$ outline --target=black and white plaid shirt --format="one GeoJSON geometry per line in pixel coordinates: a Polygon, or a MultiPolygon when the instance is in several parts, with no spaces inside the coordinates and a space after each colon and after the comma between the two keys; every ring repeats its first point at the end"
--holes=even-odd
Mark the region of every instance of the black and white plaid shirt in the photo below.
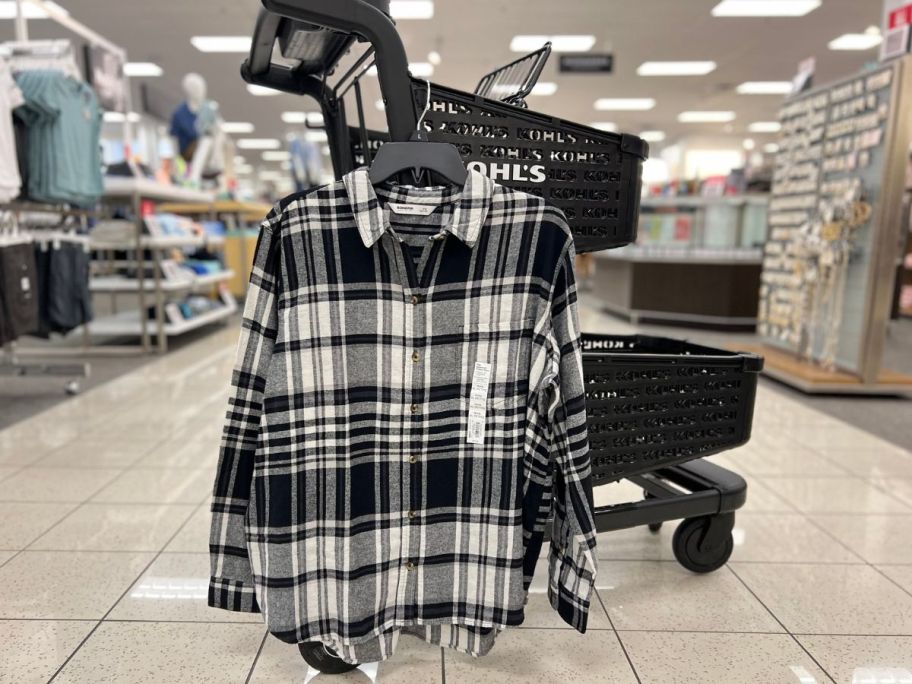
{"type": "Polygon", "coordinates": [[[263,611],[271,633],[289,643],[319,639],[353,662],[388,658],[401,630],[477,655],[486,652],[499,628],[522,623],[525,596],[549,511],[553,515],[548,592],[553,608],[580,632],[585,630],[597,559],[589,489],[589,462],[571,236],[562,213],[539,198],[499,186],[473,171],[463,188],[420,188],[387,184],[374,189],[363,167],[336,183],[289,199],[274,209],[261,228],[244,316],[212,503],[210,605],[236,611],[263,611]]]}

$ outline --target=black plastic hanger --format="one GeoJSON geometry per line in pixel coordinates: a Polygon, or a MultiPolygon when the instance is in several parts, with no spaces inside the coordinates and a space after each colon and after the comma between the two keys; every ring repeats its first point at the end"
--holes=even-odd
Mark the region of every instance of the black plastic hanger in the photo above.
{"type": "Polygon", "coordinates": [[[422,137],[421,124],[430,106],[430,83],[427,82],[427,98],[425,108],[417,122],[416,129],[409,142],[388,142],[383,144],[375,155],[369,171],[369,177],[372,184],[376,185],[408,171],[412,172],[415,184],[418,185],[422,175],[433,173],[435,178],[441,178],[454,185],[461,186],[465,184],[468,173],[461,156],[455,147],[448,143],[429,142],[422,137]]]}

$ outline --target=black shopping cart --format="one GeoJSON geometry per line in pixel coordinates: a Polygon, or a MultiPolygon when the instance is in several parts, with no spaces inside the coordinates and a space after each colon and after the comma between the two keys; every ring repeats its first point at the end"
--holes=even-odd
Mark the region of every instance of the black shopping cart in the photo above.
{"type": "MultiPolygon", "coordinates": [[[[649,146],[636,136],[606,132],[529,110],[524,103],[550,54],[549,45],[483,76],[473,94],[410,77],[404,46],[389,15],[389,0],[263,0],[248,59],[242,64],[241,75],[249,83],[313,98],[320,105],[335,177],[369,162],[384,142],[409,140],[431,94],[421,125],[429,140],[454,144],[469,167],[480,170],[506,186],[540,195],[564,210],[580,253],[627,245],[635,240],[641,188],[640,174],[649,146]],[[372,130],[366,127],[361,79],[375,66],[385,107],[387,131],[372,130]],[[358,124],[350,124],[346,112],[346,97],[352,94],[358,124]],[[346,57],[357,41],[368,44],[359,57],[346,57]]],[[[583,359],[594,488],[626,478],[643,489],[643,500],[594,508],[598,532],[645,526],[656,532],[665,521],[682,520],[673,537],[674,555],[683,566],[695,572],[710,572],[724,565],[732,553],[734,514],[746,501],[746,484],[741,477],[703,458],[748,442],[761,358],[659,337],[585,335],[583,359]]],[[[325,651],[321,643],[299,645],[307,662],[323,672],[340,672],[351,668],[325,651]]]]}

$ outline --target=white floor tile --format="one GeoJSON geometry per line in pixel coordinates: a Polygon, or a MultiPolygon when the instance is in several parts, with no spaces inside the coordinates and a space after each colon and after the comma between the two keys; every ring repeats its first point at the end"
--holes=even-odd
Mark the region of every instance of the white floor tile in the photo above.
{"type": "Polygon", "coordinates": [[[732,458],[744,472],[756,476],[802,476],[839,475],[844,476],[848,474],[845,469],[829,461],[809,448],[794,445],[786,449],[770,449],[760,446],[750,445],[746,448],[732,452],[732,458]]]}
{"type": "Polygon", "coordinates": [[[114,604],[153,558],[153,554],[133,553],[24,551],[0,568],[0,618],[79,619],[100,619],[114,604]]]}
{"type": "Polygon", "coordinates": [[[723,682],[727,684],[749,684],[781,682],[822,683],[829,680],[791,636],[783,634],[738,634],[671,632],[620,632],[619,636],[641,680],[665,684],[691,684],[695,682],[723,682]]]}
{"type": "Polygon", "coordinates": [[[123,504],[87,503],[71,514],[66,519],[36,541],[31,548],[36,549],[102,551],[160,551],[194,510],[192,505],[123,504]]]}
{"type": "Polygon", "coordinates": [[[191,554],[161,554],[133,585],[109,616],[111,620],[175,621],[196,622],[248,622],[263,623],[263,616],[259,614],[234,612],[211,608],[207,605],[208,587],[210,574],[209,555],[205,553],[191,554]]]}
{"type": "Polygon", "coordinates": [[[39,461],[39,466],[46,467],[93,468],[97,467],[110,468],[125,468],[133,464],[154,447],[158,440],[142,439],[134,435],[126,438],[122,437],[115,439],[104,437],[78,438],[50,453],[39,461]]]}
{"type": "Polygon", "coordinates": [[[774,489],[777,495],[788,501],[798,510],[807,513],[912,513],[912,507],[888,495],[865,481],[855,478],[829,477],[770,477],[763,480],[764,485],[774,489]]]}
{"type": "Polygon", "coordinates": [[[870,480],[880,491],[889,493],[891,496],[903,502],[912,509],[912,476],[905,478],[877,479],[870,480]]]}
{"type": "Polygon", "coordinates": [[[207,553],[209,548],[209,536],[212,516],[209,505],[204,504],[199,507],[164,550],[167,553],[174,552],[207,553]]]}
{"type": "Polygon", "coordinates": [[[795,506],[779,492],[775,481],[766,482],[754,477],[742,474],[747,484],[747,496],[745,505],[741,510],[745,512],[758,513],[783,512],[795,512],[795,506]]]}
{"type": "Polygon", "coordinates": [[[77,468],[41,467],[27,467],[0,483],[0,501],[72,502],[79,503],[89,498],[123,471],[117,469],[103,468],[81,469],[77,468]]]}
{"type": "Polygon", "coordinates": [[[912,454],[897,447],[876,450],[859,449],[849,450],[827,450],[824,454],[825,458],[855,475],[869,479],[908,478],[912,478],[912,454]]]}
{"type": "Polygon", "coordinates": [[[0,502],[0,549],[9,549],[16,550],[24,548],[75,508],[78,504],[52,503],[38,503],[0,502]]]}
{"type": "Polygon", "coordinates": [[[912,634],[912,596],[900,589],[870,566],[856,565],[744,564],[735,562],[733,569],[760,599],[792,633],[813,634],[912,634]]]}
{"type": "Polygon", "coordinates": [[[877,568],[884,574],[900,586],[912,596],[912,565],[878,565],[877,568]]]}
{"type": "Polygon", "coordinates": [[[812,524],[802,514],[762,514],[738,513],[733,531],[734,549],[731,561],[766,562],[845,563],[861,563],[859,556],[837,544],[826,534],[812,524]]]}
{"type": "Polygon", "coordinates": [[[637,682],[614,632],[604,630],[588,632],[582,635],[573,630],[520,629],[504,631],[498,638],[491,652],[482,658],[475,658],[449,650],[444,651],[447,684],[476,684],[483,682],[502,684],[558,684],[573,682],[592,684],[619,684],[637,682]]]}
{"type": "Polygon", "coordinates": [[[870,563],[912,563],[912,515],[820,515],[812,516],[813,521],[870,563]]]}
{"type": "MultiPolygon", "coordinates": [[[[393,684],[429,684],[442,682],[441,649],[410,636],[402,636],[392,657],[379,664],[378,681],[382,684],[389,682],[393,684]]],[[[268,635],[250,680],[250,684],[272,684],[280,682],[303,682],[307,666],[295,645],[283,642],[268,635]]],[[[360,670],[340,675],[318,675],[310,681],[314,684],[367,684],[370,680],[360,670]]]]}
{"type": "Polygon", "coordinates": [[[802,644],[839,684],[905,684],[912,681],[912,637],[868,636],[821,636],[799,635],[798,639],[802,644]]]}
{"type": "Polygon", "coordinates": [[[96,621],[72,621],[0,620],[0,682],[11,684],[47,682],[96,624],[96,621]]]}
{"type": "Polygon", "coordinates": [[[615,628],[619,630],[739,631],[748,632],[783,632],[779,625],[733,574],[724,568],[706,575],[696,575],[671,562],[620,562],[602,561],[600,565],[597,586],[615,628]]]}
{"type": "Polygon", "coordinates": [[[221,684],[244,681],[252,665],[264,632],[262,625],[243,624],[126,623],[104,622],[61,672],[54,683],[85,684],[104,681],[137,684],[185,683],[204,684],[221,684]]]}
{"type": "Polygon", "coordinates": [[[124,472],[93,497],[92,502],[133,503],[179,503],[198,504],[208,496],[214,480],[214,471],[206,470],[133,468],[124,472]]]}

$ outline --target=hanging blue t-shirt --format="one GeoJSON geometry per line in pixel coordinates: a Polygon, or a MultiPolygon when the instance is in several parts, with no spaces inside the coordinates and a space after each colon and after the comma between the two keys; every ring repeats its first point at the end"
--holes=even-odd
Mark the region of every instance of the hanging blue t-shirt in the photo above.
{"type": "Polygon", "coordinates": [[[177,139],[179,147],[178,153],[182,153],[194,142],[198,139],[199,135],[196,126],[197,114],[191,110],[185,100],[175,110],[172,115],[169,133],[177,139]]]}

